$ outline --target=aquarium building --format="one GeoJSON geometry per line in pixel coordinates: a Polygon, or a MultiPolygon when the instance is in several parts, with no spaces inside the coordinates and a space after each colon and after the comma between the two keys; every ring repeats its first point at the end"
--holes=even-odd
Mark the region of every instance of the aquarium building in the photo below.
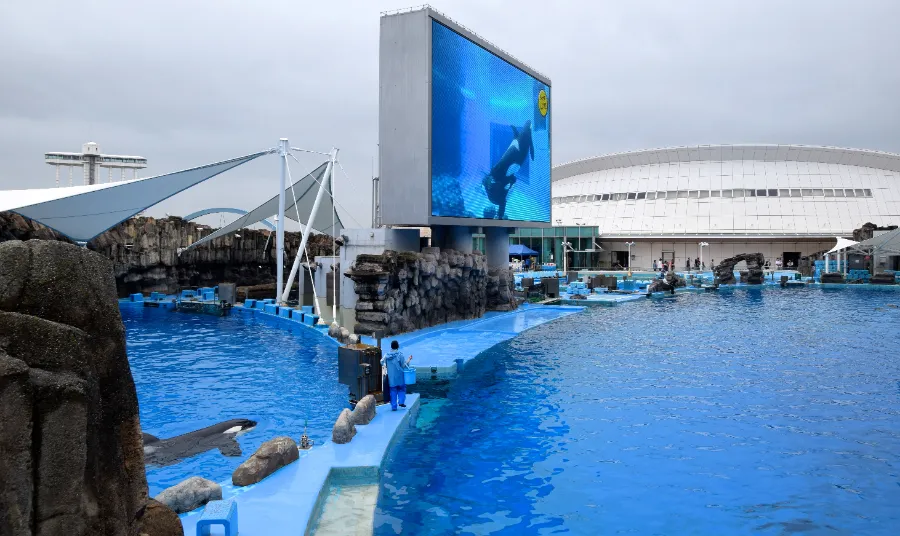
{"type": "MultiPolygon", "coordinates": [[[[900,155],[878,151],[797,145],[704,145],[635,151],[590,158],[555,166],[552,171],[552,229],[521,229],[510,239],[539,251],[543,262],[559,262],[564,242],[568,244],[569,266],[580,268],[608,268],[618,264],[627,266],[630,245],[631,267],[651,267],[653,259],[674,259],[676,268],[684,268],[686,259],[720,260],[742,252],[761,252],[769,259],[783,258],[784,263],[833,247],[837,236],[851,238],[854,229],[869,221],[881,226],[900,224],[900,155]]],[[[881,268],[896,268],[897,258],[878,259],[881,268]]]]}

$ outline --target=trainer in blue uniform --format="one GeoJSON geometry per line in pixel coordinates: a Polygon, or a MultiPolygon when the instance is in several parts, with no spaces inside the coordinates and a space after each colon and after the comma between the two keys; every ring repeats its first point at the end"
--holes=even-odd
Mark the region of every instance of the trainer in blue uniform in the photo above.
{"type": "Polygon", "coordinates": [[[390,384],[390,401],[393,412],[397,410],[398,402],[400,407],[406,407],[405,402],[406,388],[404,374],[404,370],[408,368],[408,364],[412,360],[412,356],[405,360],[399,349],[399,342],[395,340],[391,342],[391,351],[382,357],[381,362],[387,371],[390,384]]]}

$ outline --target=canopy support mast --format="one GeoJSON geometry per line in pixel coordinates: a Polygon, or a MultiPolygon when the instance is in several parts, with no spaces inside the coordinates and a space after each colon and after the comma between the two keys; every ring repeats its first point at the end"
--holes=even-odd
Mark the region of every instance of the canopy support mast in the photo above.
{"type": "Polygon", "coordinates": [[[278,209],[276,228],[276,248],[277,252],[276,257],[276,270],[277,274],[276,279],[276,301],[280,304],[286,301],[287,292],[282,297],[282,290],[284,286],[284,246],[285,200],[284,195],[287,167],[287,155],[289,150],[288,139],[282,137],[279,141],[278,152],[281,162],[280,181],[278,209]]]}
{"type": "Polygon", "coordinates": [[[294,279],[298,272],[301,259],[306,247],[319,206],[329,183],[333,172],[337,149],[332,149],[329,162],[323,175],[306,227],[303,229],[301,241],[298,251],[293,263],[290,274],[281,297],[282,302],[287,301],[288,295],[291,289],[294,279]]]}

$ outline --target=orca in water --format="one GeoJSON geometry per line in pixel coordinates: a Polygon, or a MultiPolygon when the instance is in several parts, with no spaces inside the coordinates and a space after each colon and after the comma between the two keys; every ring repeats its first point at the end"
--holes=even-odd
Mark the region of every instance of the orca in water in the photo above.
{"type": "Polygon", "coordinates": [[[242,452],[236,440],[236,436],[249,430],[256,426],[257,422],[246,419],[232,419],[198,430],[167,439],[161,439],[146,433],[142,434],[145,463],[160,466],[165,466],[177,463],[184,459],[217,448],[224,456],[240,456],[242,452]]]}
{"type": "Polygon", "coordinates": [[[490,172],[483,180],[483,186],[490,202],[498,206],[497,219],[505,219],[505,211],[508,193],[510,189],[517,179],[515,175],[524,163],[530,152],[531,159],[534,160],[534,148],[532,138],[531,120],[527,120],[520,132],[515,126],[511,126],[514,138],[502,156],[498,163],[493,166],[490,172]]]}

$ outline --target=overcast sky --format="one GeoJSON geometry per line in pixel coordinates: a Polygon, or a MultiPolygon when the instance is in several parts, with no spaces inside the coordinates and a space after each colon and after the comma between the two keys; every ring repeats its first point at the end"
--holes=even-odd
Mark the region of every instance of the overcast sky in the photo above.
{"type": "MultiPolygon", "coordinates": [[[[404,1],[202,1],[106,2],[42,0],[33,2],[0,1],[0,189],[51,187],[54,183],[53,168],[43,163],[44,151],[79,151],[83,142],[98,141],[104,153],[144,155],[150,161],[144,177],[226,159],[274,146],[279,137],[288,137],[292,145],[325,151],[336,145],[350,181],[338,174],[337,196],[362,226],[370,225],[370,170],[377,150],[379,12],[408,6],[404,1]]],[[[456,0],[435,2],[431,5],[552,78],[553,164],[619,151],[678,145],[755,142],[830,145],[900,152],[900,0],[685,1],[634,2],[608,1],[456,0]]],[[[163,203],[150,214],[181,214],[215,205],[251,209],[277,192],[278,162],[266,156],[163,203]]],[[[301,159],[310,170],[320,162],[307,156],[301,159]]]]}

